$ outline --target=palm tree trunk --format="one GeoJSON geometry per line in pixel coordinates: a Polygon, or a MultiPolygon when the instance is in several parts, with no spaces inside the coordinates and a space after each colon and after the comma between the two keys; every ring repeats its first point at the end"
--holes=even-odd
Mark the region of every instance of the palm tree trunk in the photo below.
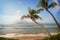
{"type": "Polygon", "coordinates": [[[41,24],[35,21],[36,20],[31,20],[34,22],[40,26],[41,26],[41,27],[45,32],[46,30],[46,33],[50,36],[51,36],[50,32],[41,24]]]}
{"type": "Polygon", "coordinates": [[[49,13],[52,17],[56,23],[57,26],[60,32],[60,26],[53,14],[47,9],[46,11],[49,12],[49,13]]]}

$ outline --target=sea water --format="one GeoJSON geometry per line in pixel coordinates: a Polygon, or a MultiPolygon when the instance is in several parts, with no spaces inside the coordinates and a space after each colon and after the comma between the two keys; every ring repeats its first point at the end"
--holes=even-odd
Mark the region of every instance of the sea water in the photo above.
{"type": "MultiPolygon", "coordinates": [[[[28,25],[30,26],[24,26],[16,27],[12,26],[14,27],[9,26],[11,27],[6,26],[2,27],[1,25],[0,28],[0,34],[5,34],[14,33],[18,33],[29,34],[33,34],[40,33],[44,33],[46,31],[42,29],[41,26],[35,25],[36,26],[32,26],[28,25]]],[[[56,24],[44,24],[44,25],[48,30],[50,32],[59,32],[58,28],[57,28],[56,24]]]]}

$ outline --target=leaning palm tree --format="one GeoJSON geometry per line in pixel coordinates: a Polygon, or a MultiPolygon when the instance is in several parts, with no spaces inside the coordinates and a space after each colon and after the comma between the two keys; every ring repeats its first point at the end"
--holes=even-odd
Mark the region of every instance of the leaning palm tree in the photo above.
{"type": "Polygon", "coordinates": [[[40,12],[39,10],[33,10],[29,8],[29,14],[27,15],[22,16],[21,19],[25,18],[29,18],[34,22],[40,26],[49,36],[51,36],[50,32],[40,23],[39,23],[36,21],[38,18],[43,19],[36,14],[40,12]]]}
{"type": "Polygon", "coordinates": [[[59,30],[60,32],[60,25],[59,24],[54,16],[48,9],[52,7],[52,8],[56,6],[58,4],[54,2],[52,2],[49,6],[48,1],[50,0],[40,0],[37,6],[38,8],[42,8],[46,10],[52,17],[56,23],[59,30]]]}

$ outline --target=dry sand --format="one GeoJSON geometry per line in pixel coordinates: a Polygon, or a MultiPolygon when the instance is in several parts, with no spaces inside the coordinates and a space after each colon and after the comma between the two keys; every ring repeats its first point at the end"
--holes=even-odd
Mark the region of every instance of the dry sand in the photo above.
{"type": "MultiPolygon", "coordinates": [[[[0,37],[4,37],[11,38],[15,38],[21,40],[41,40],[45,37],[49,37],[47,36],[49,35],[42,33],[38,34],[12,34],[0,35],[0,37]]],[[[52,35],[56,35],[58,33],[51,33],[52,35]]]]}
{"type": "Polygon", "coordinates": [[[44,38],[40,36],[28,36],[26,37],[21,37],[16,39],[23,40],[42,40],[44,38]]]}

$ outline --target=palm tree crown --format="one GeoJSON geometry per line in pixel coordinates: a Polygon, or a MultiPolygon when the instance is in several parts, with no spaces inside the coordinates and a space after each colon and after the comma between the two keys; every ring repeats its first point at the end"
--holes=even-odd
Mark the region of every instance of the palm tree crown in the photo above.
{"type": "Polygon", "coordinates": [[[40,1],[37,6],[38,7],[43,7],[44,9],[48,9],[52,7],[54,7],[58,4],[56,2],[52,2],[49,6],[48,1],[50,0],[40,0],[40,1]]]}
{"type": "MultiPolygon", "coordinates": [[[[36,14],[40,13],[40,10],[32,10],[31,8],[27,8],[29,9],[29,14],[27,15],[22,16],[21,19],[26,18],[32,18],[30,19],[35,20],[39,18],[42,19],[39,15],[36,14]]],[[[42,10],[42,9],[41,8],[41,10],[42,10]]]]}

